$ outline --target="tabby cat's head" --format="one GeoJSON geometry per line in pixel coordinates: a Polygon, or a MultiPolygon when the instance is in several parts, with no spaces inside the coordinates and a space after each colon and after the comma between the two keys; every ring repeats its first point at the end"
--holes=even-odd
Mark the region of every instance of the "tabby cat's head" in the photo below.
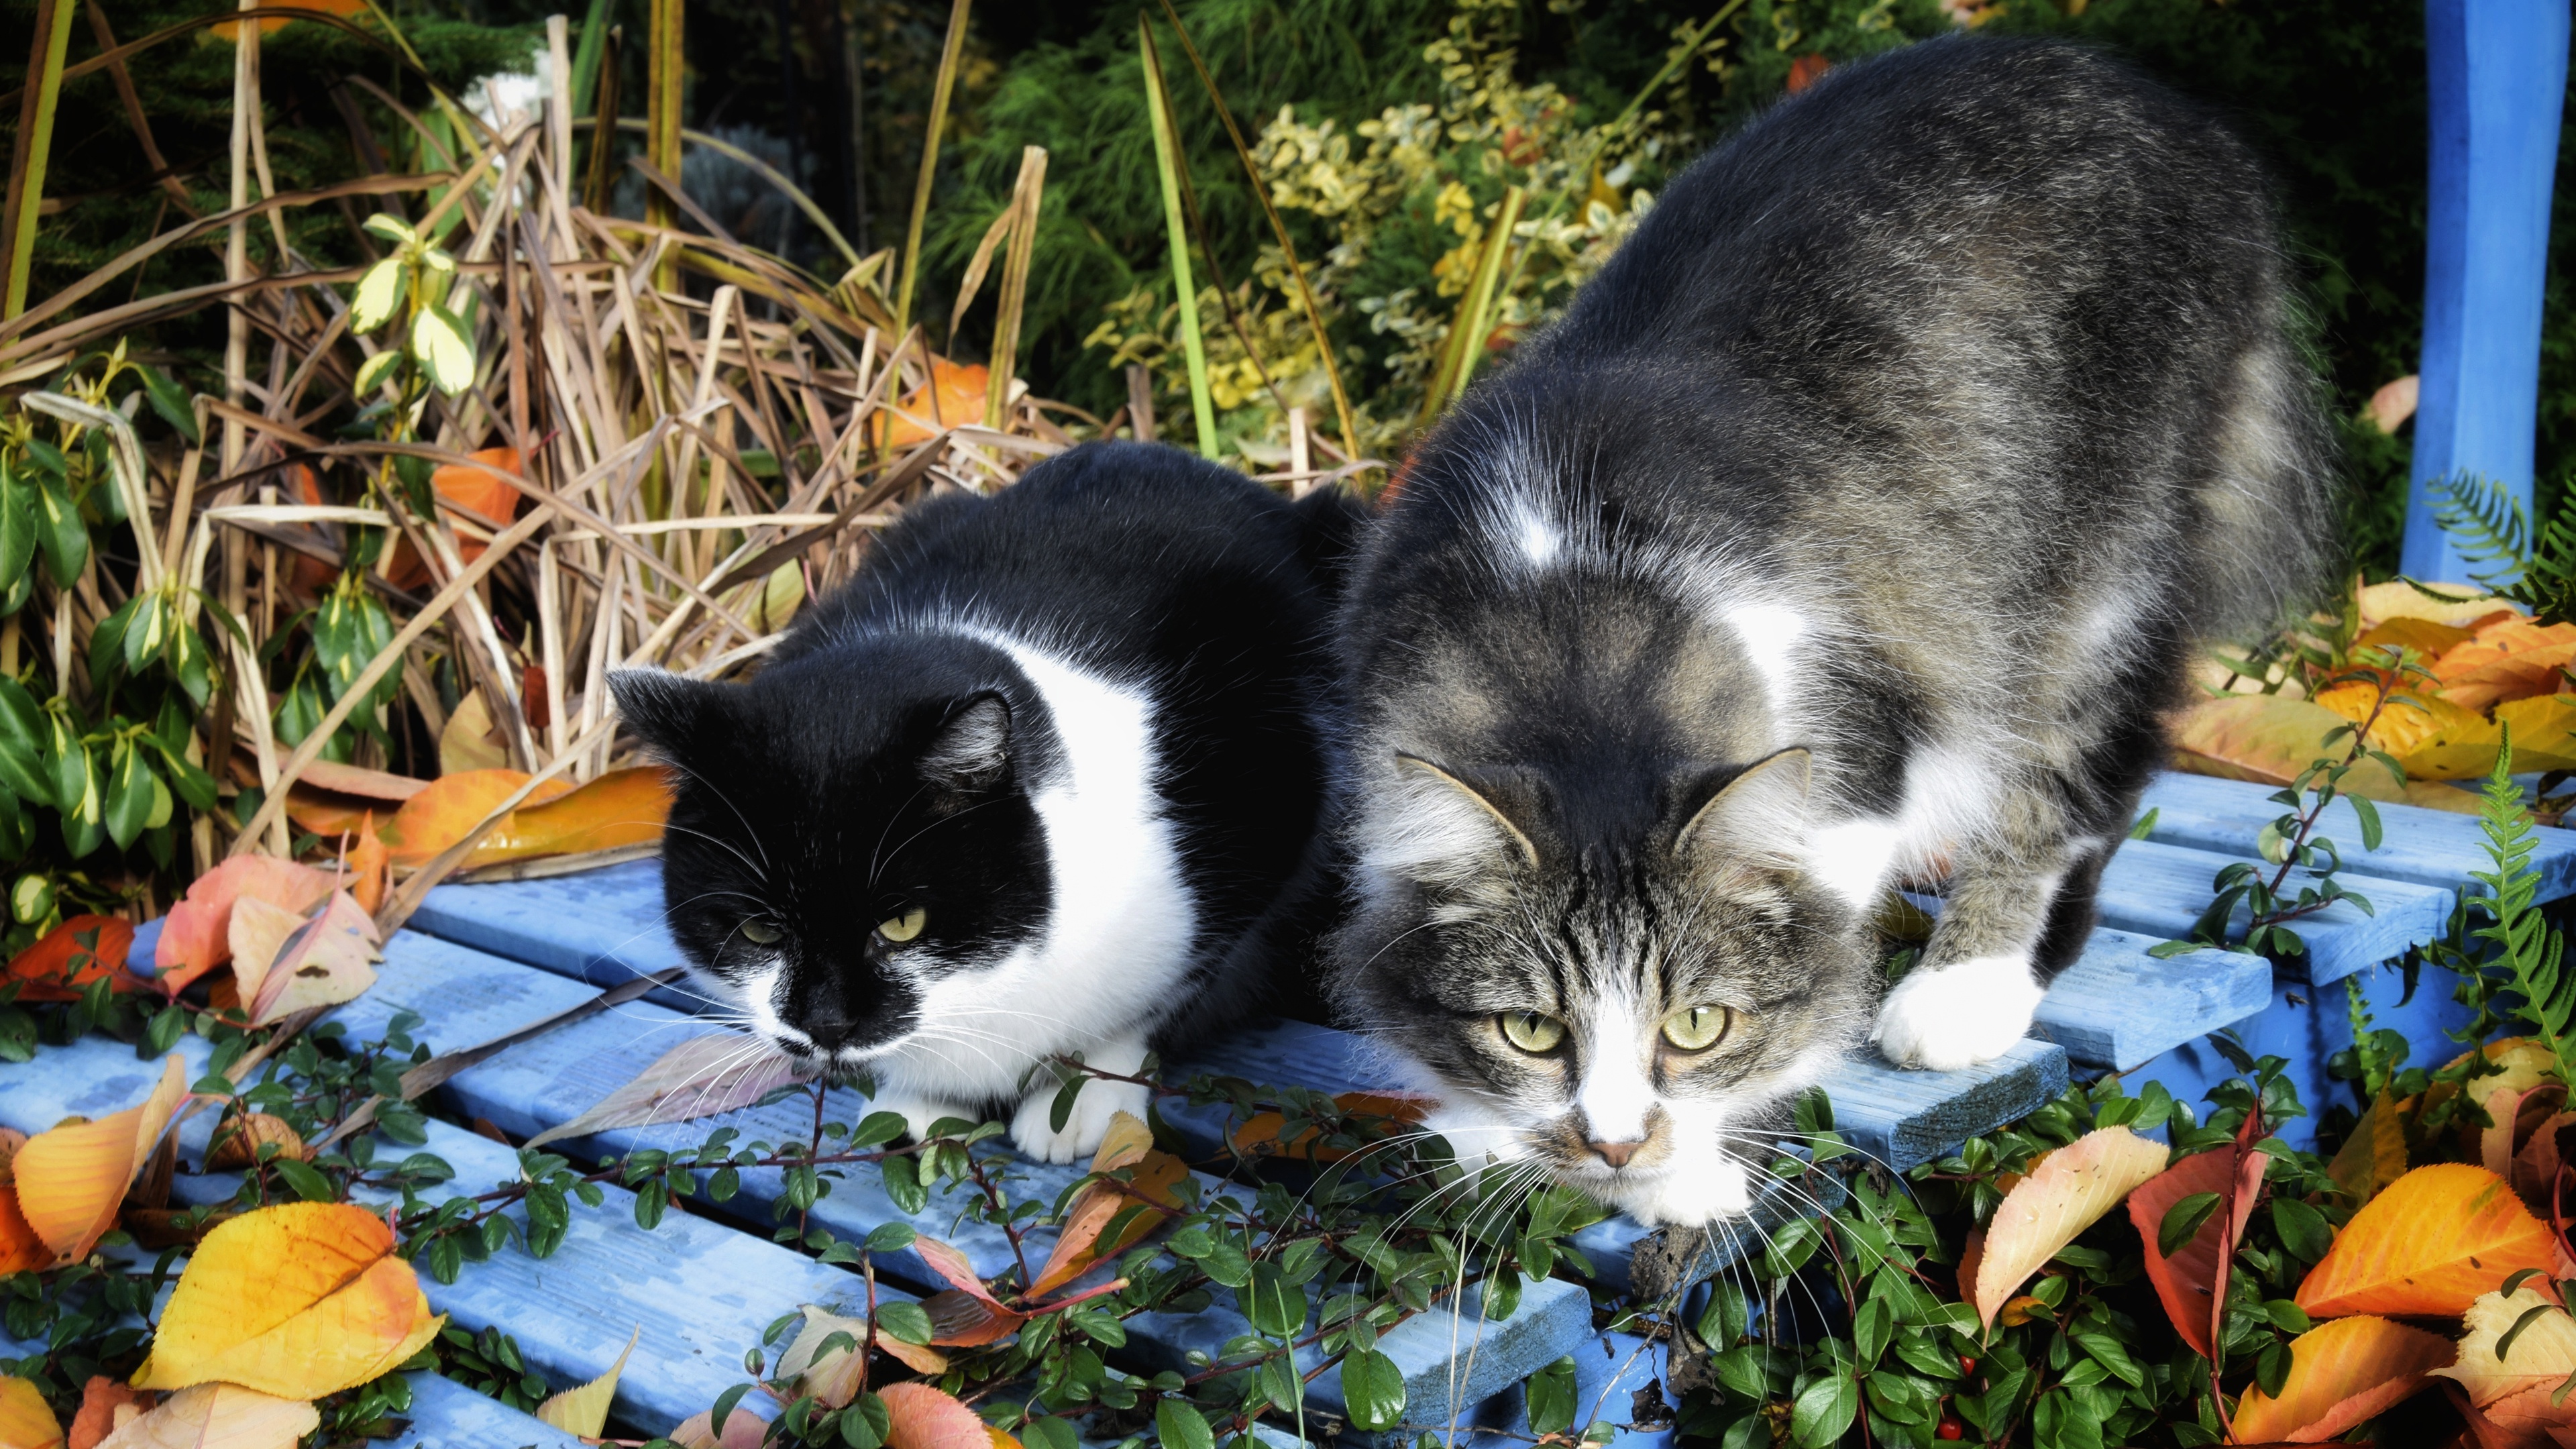
{"type": "Polygon", "coordinates": [[[705,988],[788,1054],[827,1069],[855,1070],[932,1028],[923,1010],[935,984],[999,959],[1044,928],[1052,907],[1045,833],[1029,794],[1050,768],[1056,744],[1043,706],[1005,655],[973,641],[933,637],[874,641],[862,648],[816,651],[773,666],[747,686],[713,685],[653,671],[622,671],[610,679],[628,723],[675,769],[675,797],[662,854],[670,929],[705,988]]]}
{"type": "Polygon", "coordinates": [[[1790,748],[1750,763],[1584,779],[1560,767],[1435,761],[1397,754],[1359,791],[1357,828],[1362,904],[1338,943],[1346,999],[1373,1035],[1427,1070],[1445,1105],[1432,1121],[1464,1159],[1518,1163],[1654,1221],[1705,1222],[1748,1206],[1748,1167],[1770,1157],[1772,1110],[1784,1093],[1810,1083],[1867,1021],[1873,976],[1862,921],[1801,873],[1809,774],[1808,753],[1790,748]]]}

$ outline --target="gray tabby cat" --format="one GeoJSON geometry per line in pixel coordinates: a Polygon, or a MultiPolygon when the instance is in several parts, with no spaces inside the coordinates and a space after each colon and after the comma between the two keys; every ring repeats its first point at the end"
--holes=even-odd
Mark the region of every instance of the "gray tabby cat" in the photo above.
{"type": "Polygon", "coordinates": [[[1335,946],[1345,1009],[1445,1098],[1433,1122],[1465,1156],[1524,1163],[1650,1221],[1694,1224],[1741,1211],[1780,1105],[1868,1034],[1894,1063],[1944,1071],[1992,1059],[2024,1035],[2048,980],[2081,951],[2101,874],[2164,747],[2158,714],[2179,700],[2194,638],[2270,616],[2318,573],[2328,513],[2328,437],[2291,328],[2293,301],[2270,193],[2254,158],[2203,109],[2096,54],[2062,45],[1959,37],[1835,71],[1681,175],[1563,319],[1469,397],[1422,447],[1368,548],[1342,613],[1356,749],[1345,786],[1358,904],[1335,946]],[[1917,968],[1880,1001],[1871,910],[1893,883],[1948,871],[1947,906],[1917,968]]]}

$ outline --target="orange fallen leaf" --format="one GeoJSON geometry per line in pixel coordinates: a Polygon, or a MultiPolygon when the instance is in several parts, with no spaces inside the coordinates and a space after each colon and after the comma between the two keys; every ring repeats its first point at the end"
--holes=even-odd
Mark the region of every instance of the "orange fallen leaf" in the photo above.
{"type": "Polygon", "coordinates": [[[30,1227],[52,1252],[51,1262],[57,1265],[82,1260],[113,1223],[119,1205],[152,1152],[186,1092],[181,1059],[175,1052],[167,1058],[159,1080],[143,1103],[96,1121],[57,1127],[33,1137],[14,1155],[11,1164],[18,1207],[30,1227]]]}
{"type": "MultiPolygon", "coordinates": [[[[446,775],[405,802],[379,833],[394,865],[421,866],[454,844],[529,780],[525,772],[495,769],[446,775]]],[[[561,780],[549,780],[537,788],[525,809],[571,793],[573,786],[561,780]]],[[[504,819],[485,838],[508,831],[511,823],[504,819]]]]}
{"type": "Polygon", "coordinates": [[[351,893],[359,907],[371,917],[379,910],[388,887],[391,863],[388,850],[377,834],[374,812],[364,814],[358,827],[351,833],[348,847],[339,865],[337,877],[351,893]]]}
{"type": "MultiPolygon", "coordinates": [[[[1236,1149],[1249,1155],[1281,1155],[1314,1162],[1343,1161],[1354,1155],[1352,1150],[1319,1143],[1320,1128],[1306,1126],[1290,1141],[1281,1138],[1286,1123],[1283,1113],[1266,1111],[1254,1114],[1235,1130],[1233,1142],[1236,1149]]],[[[1437,1099],[1416,1093],[1355,1091],[1336,1094],[1333,1100],[1346,1114],[1404,1124],[1415,1124],[1422,1121],[1437,1099]]]]}
{"type": "Polygon", "coordinates": [[[395,1254],[395,1237],[384,1221],[362,1207],[328,1203],[292,1203],[260,1209],[217,1225],[197,1248],[162,1314],[150,1355],[131,1381],[139,1388],[170,1389],[221,1381],[293,1399],[319,1398],[378,1378],[414,1355],[436,1335],[445,1318],[431,1313],[411,1265],[395,1254]]]}
{"type": "Polygon", "coordinates": [[[952,1285],[951,1291],[934,1294],[920,1304],[933,1323],[932,1346],[972,1347],[988,1344],[1015,1331],[1027,1316],[1005,1306],[993,1297],[962,1252],[940,1240],[924,1237],[916,1239],[914,1249],[926,1264],[952,1285]]]}
{"type": "Polygon", "coordinates": [[[2469,625],[2457,625],[2426,618],[2394,618],[2374,625],[2363,631],[2354,641],[2354,653],[2370,648],[2411,648],[2422,663],[2437,660],[2451,649],[2475,637],[2475,628],[2469,625]]]}
{"type": "Polygon", "coordinates": [[[26,1220],[18,1205],[15,1191],[14,1187],[0,1191],[0,1276],[44,1268],[53,1264],[55,1255],[26,1220]]]}
{"type": "Polygon", "coordinates": [[[2043,1157],[2007,1195],[1989,1223],[1975,1286],[1975,1304],[1983,1321],[1990,1326],[2002,1307],[2037,1269],[2139,1187],[2163,1171],[2168,1150],[2161,1144],[2137,1137],[2125,1127],[2101,1128],[2043,1157]]]}
{"type": "MultiPolygon", "coordinates": [[[[514,520],[523,496],[514,487],[481,468],[446,463],[433,471],[430,485],[438,498],[499,529],[514,520]]],[[[396,539],[387,577],[396,588],[414,590],[428,581],[430,570],[407,537],[396,539]]],[[[522,472],[520,456],[513,448],[499,447],[474,451],[472,458],[515,475],[522,472]]],[[[470,564],[481,556],[488,544],[459,530],[455,542],[460,562],[470,564]]]]}
{"type": "Polygon", "coordinates": [[[864,1319],[833,1314],[817,1305],[799,1305],[804,1322],[775,1367],[775,1378],[796,1381],[801,1392],[815,1396],[828,1408],[844,1408],[865,1388],[865,1375],[857,1347],[868,1340],[868,1324],[864,1319]],[[836,1335],[846,1338],[846,1342],[833,1342],[836,1335]]]}
{"type": "Polygon", "coordinates": [[[2535,1449],[2576,1443],[2576,1403],[2564,1401],[2553,1402],[2557,1387],[2555,1383],[2533,1385],[2472,1410],[2518,1446],[2529,1445],[2535,1449]]]}
{"type": "Polygon", "coordinates": [[[85,1383],[82,1402],[69,1429],[66,1449],[94,1449],[127,1422],[153,1407],[157,1396],[148,1392],[138,1391],[104,1375],[94,1375],[85,1383]]]}
{"type": "Polygon", "coordinates": [[[230,1383],[209,1383],[182,1390],[103,1441],[99,1449],[294,1449],[303,1436],[319,1427],[320,1416],[311,1403],[275,1396],[230,1383]]]}
{"type": "Polygon", "coordinates": [[[64,1435],[60,1422],[33,1381],[17,1377],[0,1378],[0,1449],[63,1449],[64,1435]]]}
{"type": "Polygon", "coordinates": [[[2478,1166],[2436,1163],[2407,1173],[2356,1213],[2297,1290],[2296,1304],[2314,1318],[2362,1314],[2449,1316],[2461,1314],[2480,1294],[2497,1289],[2504,1278],[2523,1267],[2550,1271],[2556,1264],[2551,1231],[2525,1208],[2503,1178],[2478,1166]]]}
{"type": "Polygon", "coordinates": [[[2472,639],[2449,650],[2432,667],[2443,698],[2472,711],[2483,711],[2500,702],[2556,693],[2560,686],[2560,669],[2576,662],[2576,624],[2539,624],[2516,616],[2479,626],[2472,639]]]}
{"type": "Polygon", "coordinates": [[[1119,1214],[1137,1206],[1137,1197],[1169,1208],[1179,1205],[1172,1188],[1188,1171],[1185,1163],[1152,1149],[1150,1131],[1143,1121],[1124,1111],[1115,1113],[1090,1166],[1092,1174],[1131,1171],[1125,1190],[1110,1181],[1087,1184],[1069,1206],[1055,1246],[1029,1291],[1032,1297],[1048,1294],[1080,1277],[1099,1261],[1124,1251],[1159,1226],[1161,1217],[1149,1209],[1136,1212],[1110,1242],[1102,1243],[1101,1235],[1119,1214]]]}
{"type": "Polygon", "coordinates": [[[684,1449],[761,1449],[770,1422],[738,1404],[729,1415],[721,1439],[713,1432],[711,1412],[702,1412],[692,1416],[673,1428],[668,1437],[684,1449]]]}
{"type": "Polygon", "coordinates": [[[256,854],[234,856],[195,881],[166,917],[154,957],[159,987],[173,996],[205,972],[231,961],[230,924],[235,903],[246,896],[299,915],[326,899],[334,886],[330,875],[295,862],[256,854]]]}
{"type": "Polygon", "coordinates": [[[98,915],[69,917],[39,941],[10,959],[7,977],[22,984],[18,999],[30,1001],[75,1001],[84,988],[104,977],[116,994],[127,994],[145,985],[126,968],[135,927],[129,921],[98,915]]]}
{"type": "Polygon", "coordinates": [[[985,364],[959,365],[942,358],[933,360],[933,384],[908,391],[894,410],[880,410],[872,421],[878,447],[907,447],[930,438],[943,429],[983,422],[990,375],[985,364]]]}
{"type": "Polygon", "coordinates": [[[2233,1432],[2238,1442],[2320,1442],[2335,1438],[2424,1388],[2430,1374],[2454,1361],[2454,1344],[2439,1336],[2376,1317],[2359,1316],[2322,1324],[2291,1342],[2292,1364],[2278,1399],[2265,1394],[2258,1385],[2247,1390],[2232,1419],[2233,1432]]]}
{"type": "MultiPolygon", "coordinates": [[[[2269,695],[2232,695],[2201,700],[2182,716],[2173,736],[2176,767],[2193,773],[2284,786],[2316,760],[2332,754],[2339,759],[2345,745],[2326,746],[2326,735],[2349,724],[2345,716],[2316,701],[2269,695]]],[[[2393,776],[2378,762],[2366,759],[2344,777],[2342,793],[2363,795],[2374,800],[2403,801],[2406,794],[2393,776]]]]}
{"type": "Polygon", "coordinates": [[[2409,618],[2426,620],[2473,629],[2504,616],[2520,617],[2518,608],[2508,601],[2486,594],[2473,592],[2455,597],[2457,586],[2441,587],[2438,597],[2402,579],[2356,588],[2355,597],[2361,622],[2367,630],[2392,619],[2409,618]]]}
{"type": "Polygon", "coordinates": [[[1982,1265],[1985,1240],[1984,1228],[1971,1226],[1967,1232],[1960,1257],[1954,1272],[1956,1290],[1961,1303],[1973,1303],[1975,1299],[1975,1282],[1982,1265]]]}
{"type": "Polygon", "coordinates": [[[660,840],[673,799],[669,773],[656,765],[612,770],[575,789],[540,803],[523,806],[485,835],[465,861],[466,869],[540,856],[586,852],[660,840]]]}
{"type": "Polygon", "coordinates": [[[2465,1336],[2459,1341],[2456,1362],[2433,1372],[2462,1384],[2475,1405],[2484,1406],[2536,1386],[2553,1387],[2576,1371],[2576,1320],[2562,1310],[2542,1313],[2515,1335],[2508,1355],[2499,1358],[2495,1348],[2527,1312],[2552,1305],[2536,1288],[2525,1284],[2509,1297],[2495,1293],[2481,1294],[2464,1313],[2465,1336]]]}
{"type": "Polygon", "coordinates": [[[888,1411],[890,1426],[884,1442],[892,1449],[989,1449],[993,1442],[981,1417],[954,1397],[925,1383],[903,1383],[889,1386],[878,1392],[888,1411]]]}

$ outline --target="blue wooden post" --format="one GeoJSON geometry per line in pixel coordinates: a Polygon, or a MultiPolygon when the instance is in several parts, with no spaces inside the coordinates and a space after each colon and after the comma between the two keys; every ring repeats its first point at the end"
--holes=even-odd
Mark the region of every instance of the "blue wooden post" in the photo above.
{"type": "Polygon", "coordinates": [[[2570,0],[2426,0],[2431,128],[2425,319],[2410,501],[2401,556],[2402,571],[2421,580],[2467,582],[2467,566],[2431,517],[2426,481],[2465,472],[2502,482],[2528,508],[2532,495],[2540,331],[2551,193],[2568,66],[2570,0]]]}
{"type": "Polygon", "coordinates": [[[2568,81],[2568,0],[2426,0],[2423,45],[2432,78],[2432,205],[2424,238],[2424,388],[2416,415],[2414,491],[2406,502],[2406,543],[2397,566],[2417,578],[2468,584],[2468,567],[2432,517],[2426,481],[2466,472],[2502,482],[2527,509],[2532,501],[2532,430],[2540,403],[2540,288],[2550,243],[2550,175],[2558,166],[2558,120],[2568,81]]]}

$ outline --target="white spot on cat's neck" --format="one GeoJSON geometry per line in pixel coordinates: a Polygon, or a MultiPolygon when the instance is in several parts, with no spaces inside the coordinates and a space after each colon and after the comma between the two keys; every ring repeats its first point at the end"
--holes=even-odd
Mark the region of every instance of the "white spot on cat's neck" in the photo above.
{"type": "Polygon", "coordinates": [[[1776,719],[1785,712],[1795,693],[1795,656],[1798,645],[1808,631],[1807,617],[1789,605],[1776,603],[1735,604],[1722,610],[1719,617],[1731,629],[1763,684],[1767,701],[1776,719]]]}
{"type": "Polygon", "coordinates": [[[1556,562],[1563,550],[1562,534],[1543,514],[1535,501],[1525,497],[1513,501],[1510,513],[1511,542],[1532,570],[1545,569],[1556,562]]]}

